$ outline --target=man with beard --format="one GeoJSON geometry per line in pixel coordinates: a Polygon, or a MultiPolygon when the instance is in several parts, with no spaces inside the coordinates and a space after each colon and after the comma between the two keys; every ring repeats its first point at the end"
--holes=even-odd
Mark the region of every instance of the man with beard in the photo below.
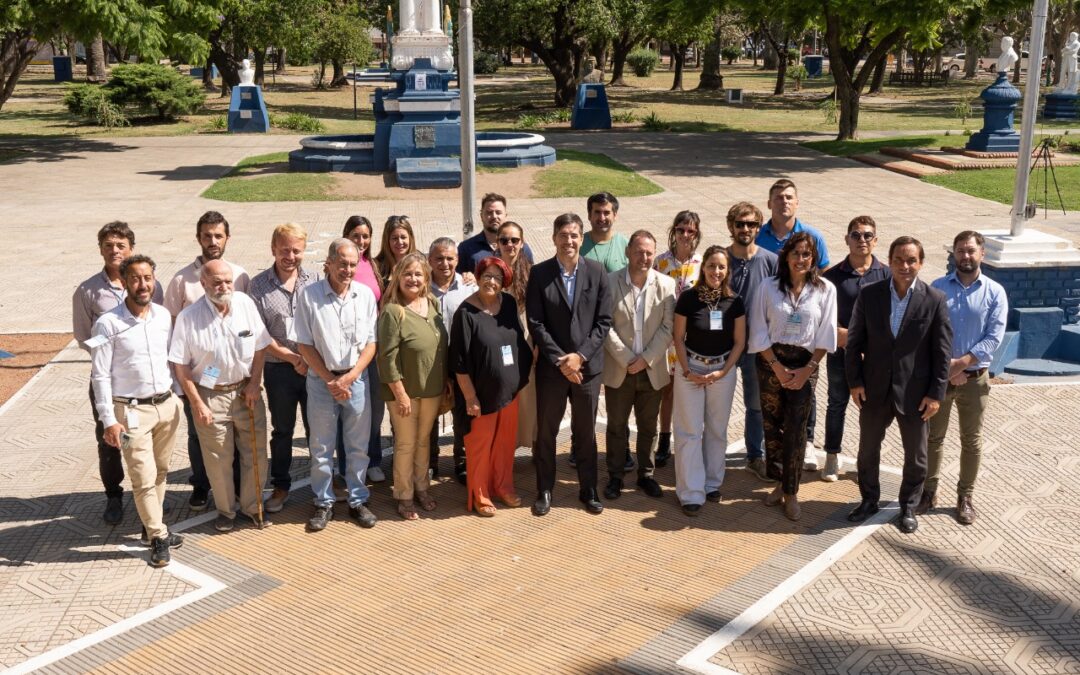
{"type": "MultiPolygon", "coordinates": [[[[458,254],[457,273],[462,274],[472,274],[475,270],[477,263],[484,258],[494,255],[498,255],[497,237],[499,228],[508,219],[507,202],[504,196],[494,193],[488,193],[483,196],[481,203],[481,221],[483,228],[480,232],[461,243],[458,247],[458,254]]],[[[524,254],[531,264],[533,260],[533,254],[527,242],[524,247],[524,254]]]]}
{"type": "Polygon", "coordinates": [[[264,325],[254,302],[244,293],[234,292],[231,267],[223,260],[211,260],[201,266],[200,274],[205,293],[202,299],[184,309],[176,319],[169,355],[179,381],[193,411],[194,423],[218,514],[214,528],[221,532],[232,530],[236,515],[233,460],[235,449],[240,453],[240,510],[260,528],[270,524],[263,518],[262,489],[266,476],[266,420],[261,384],[265,353],[272,340],[264,325]]]}
{"type": "Polygon", "coordinates": [[[981,273],[981,262],[985,254],[983,234],[970,230],[959,233],[954,239],[952,255],[956,271],[934,281],[931,285],[945,294],[954,333],[949,371],[949,382],[940,412],[930,421],[928,447],[928,477],[916,514],[926,513],[936,505],[936,496],[943,453],[942,445],[947,432],[951,410],[954,404],[958,412],[961,448],[956,518],[960,524],[970,525],[976,518],[972,497],[981,457],[983,416],[989,401],[990,387],[988,369],[1004,335],[1008,310],[1007,295],[1000,284],[981,273]]]}
{"type": "Polygon", "coordinates": [[[92,352],[92,380],[96,411],[103,427],[103,440],[111,447],[120,448],[130,476],[135,505],[151,548],[150,564],[158,568],[170,562],[170,548],[182,546],[183,538],[169,532],[162,519],[167,476],[174,438],[179,422],[179,404],[171,391],[172,381],[167,357],[171,320],[167,310],[151,301],[156,287],[154,262],[146,256],[132,255],[119,264],[118,270],[126,295],[118,306],[102,315],[94,324],[91,338],[85,342],[92,352]]]}
{"type": "Polygon", "coordinates": [[[608,273],[614,272],[625,268],[628,262],[626,250],[629,242],[625,236],[614,229],[618,217],[619,203],[615,196],[606,192],[599,192],[587,198],[587,213],[591,228],[589,232],[584,234],[580,254],[584,258],[594,260],[600,263],[608,273]]]}
{"type": "MultiPolygon", "coordinates": [[[[172,279],[165,290],[164,305],[170,312],[174,322],[184,308],[200,300],[204,293],[201,281],[201,268],[209,261],[223,259],[230,234],[229,223],[218,211],[206,211],[197,222],[196,235],[202,252],[193,262],[179,271],[172,279]]],[[[182,396],[183,406],[188,432],[187,450],[192,473],[189,481],[193,487],[189,502],[191,510],[200,511],[206,508],[211,487],[203,462],[198,437],[194,432],[192,408],[186,396],[182,396]]],[[[249,276],[243,268],[231,262],[225,262],[231,270],[234,290],[246,293],[249,287],[249,276]]]]}
{"type": "MultiPolygon", "coordinates": [[[[79,346],[88,352],[92,351],[85,343],[91,336],[91,330],[99,317],[124,303],[126,293],[120,271],[121,264],[134,253],[135,235],[127,223],[116,221],[104,225],[97,234],[99,251],[104,261],[104,269],[80,284],[73,295],[73,335],[79,346]]],[[[100,475],[108,502],[102,518],[110,525],[115,525],[123,519],[123,487],[124,472],[120,449],[103,441],[104,427],[97,413],[92,382],[89,393],[95,425],[100,475]]],[[[152,301],[159,304],[162,300],[162,288],[155,280],[153,287],[152,301]]]]}

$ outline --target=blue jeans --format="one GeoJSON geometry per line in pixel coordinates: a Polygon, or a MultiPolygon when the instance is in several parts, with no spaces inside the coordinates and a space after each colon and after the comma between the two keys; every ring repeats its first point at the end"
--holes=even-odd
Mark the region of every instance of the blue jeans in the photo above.
{"type": "MultiPolygon", "coordinates": [[[[370,432],[368,446],[369,468],[380,467],[383,457],[383,451],[381,439],[381,427],[386,407],[379,394],[380,382],[376,361],[374,357],[364,373],[368,380],[370,403],[370,432]]],[[[344,475],[346,471],[346,455],[342,438],[342,422],[339,417],[338,426],[338,437],[336,443],[337,466],[339,475],[344,475]]]]}
{"type": "Polygon", "coordinates": [[[841,450],[847,406],[850,399],[850,393],[846,379],[845,357],[843,349],[837,349],[836,353],[827,354],[828,398],[825,427],[825,438],[824,447],[827,453],[839,453],[841,450]]]}
{"type": "Polygon", "coordinates": [[[363,375],[352,384],[350,399],[338,402],[331,395],[325,382],[310,370],[307,377],[308,414],[310,426],[309,447],[311,458],[311,484],[316,507],[331,506],[336,502],[333,490],[334,456],[338,435],[338,422],[341,421],[346,459],[346,470],[343,474],[349,494],[348,503],[354,507],[366,503],[370,493],[365,484],[365,477],[368,466],[367,448],[370,431],[370,406],[367,376],[363,375]]]}
{"type": "Polygon", "coordinates": [[[743,385],[743,395],[745,411],[744,434],[747,460],[759,459],[764,457],[764,442],[763,419],[760,402],[760,386],[756,371],[755,356],[745,351],[740,358],[738,365],[741,374],[743,385]]]}
{"type": "Polygon", "coordinates": [[[293,435],[295,427],[297,406],[299,406],[307,437],[311,436],[307,413],[306,378],[298,373],[291,364],[279,362],[265,362],[263,373],[267,404],[272,429],[270,437],[270,472],[271,482],[274,487],[289,490],[291,486],[291,468],[293,435]]]}

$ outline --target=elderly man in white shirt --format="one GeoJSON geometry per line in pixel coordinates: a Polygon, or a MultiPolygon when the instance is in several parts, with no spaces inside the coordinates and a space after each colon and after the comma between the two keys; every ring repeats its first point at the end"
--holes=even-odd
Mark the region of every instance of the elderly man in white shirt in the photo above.
{"type": "Polygon", "coordinates": [[[155,287],[154,262],[146,256],[132,255],[120,264],[119,271],[126,293],[125,300],[115,308],[99,317],[86,344],[92,355],[92,379],[96,411],[104,427],[103,438],[109,445],[120,448],[132,485],[135,505],[151,548],[150,564],[159,567],[170,563],[169,547],[179,547],[183,540],[179,535],[170,534],[162,519],[166,482],[173,443],[179,423],[180,405],[171,390],[173,382],[167,358],[171,319],[166,309],[152,302],[155,287]]]}
{"type": "Polygon", "coordinates": [[[202,267],[201,279],[205,292],[204,298],[184,309],[176,319],[169,357],[192,408],[194,424],[218,514],[214,528],[223,532],[231,530],[236,516],[232,466],[234,447],[239,449],[241,473],[240,490],[240,511],[261,528],[269,524],[263,517],[262,490],[267,471],[266,413],[260,387],[266,348],[272,343],[254,302],[246,294],[234,292],[232,270],[223,260],[212,260],[202,267]]]}
{"type": "Polygon", "coordinates": [[[370,494],[364,482],[369,460],[367,452],[370,434],[371,392],[365,370],[374,357],[376,349],[376,301],[371,289],[353,280],[360,253],[350,239],[340,238],[331,242],[326,263],[326,278],[305,288],[298,301],[295,325],[297,346],[308,365],[307,382],[311,484],[314,495],[315,512],[307,526],[310,531],[322,531],[333,517],[334,495],[332,481],[338,422],[340,418],[346,459],[345,476],[350,514],[362,527],[369,528],[376,524],[376,516],[366,507],[370,494]]]}

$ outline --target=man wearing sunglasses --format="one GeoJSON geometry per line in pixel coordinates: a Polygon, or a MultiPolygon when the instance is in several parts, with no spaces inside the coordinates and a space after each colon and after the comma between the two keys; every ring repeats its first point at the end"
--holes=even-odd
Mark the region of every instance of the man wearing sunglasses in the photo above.
{"type": "MultiPolygon", "coordinates": [[[[480,232],[462,242],[458,247],[458,261],[456,270],[458,274],[472,274],[476,268],[477,263],[484,258],[498,254],[498,232],[501,225],[508,220],[508,215],[506,198],[496,193],[487,193],[482,197],[480,217],[483,228],[480,232]]],[[[531,249],[526,242],[523,253],[531,264],[534,260],[531,249]]]]}
{"type": "Polygon", "coordinates": [[[837,350],[827,356],[828,400],[825,425],[825,442],[826,462],[821,474],[822,480],[832,482],[838,479],[838,458],[841,448],[849,396],[844,359],[848,325],[857,297],[863,286],[892,277],[889,267],[881,263],[872,253],[877,242],[876,224],[872,217],[861,214],[850,221],[845,239],[849,252],[845,259],[824,273],[823,277],[833,283],[837,291],[837,350]]]}
{"type": "MultiPolygon", "coordinates": [[[[770,187],[768,205],[771,217],[761,228],[757,236],[756,243],[763,248],[772,252],[778,254],[789,237],[794,233],[807,232],[814,240],[819,256],[817,263],[820,270],[826,270],[830,263],[826,243],[819,231],[799,220],[796,214],[799,203],[798,193],[795,185],[790,179],[779,179],[770,187]]],[[[816,428],[817,399],[813,396],[807,426],[807,442],[804,460],[804,470],[815,472],[818,468],[813,441],[816,428]]]]}

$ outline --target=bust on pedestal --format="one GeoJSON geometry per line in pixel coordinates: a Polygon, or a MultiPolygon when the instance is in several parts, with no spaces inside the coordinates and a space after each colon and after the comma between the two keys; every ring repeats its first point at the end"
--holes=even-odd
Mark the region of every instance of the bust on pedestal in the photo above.
{"type": "Polygon", "coordinates": [[[1077,60],[1080,52],[1080,39],[1077,32],[1071,32],[1069,37],[1061,52],[1061,63],[1060,76],[1056,87],[1053,93],[1047,95],[1043,113],[1044,118],[1057,119],[1077,119],[1080,115],[1077,106],[1080,101],[1078,90],[1080,86],[1080,71],[1077,60]]]}
{"type": "Polygon", "coordinates": [[[979,94],[984,103],[984,118],[983,129],[972,135],[965,147],[969,150],[985,152],[1019,152],[1020,135],[1014,128],[1014,115],[1016,106],[1022,97],[1021,92],[1008,81],[1009,73],[1018,58],[1016,52],[1012,49],[1013,41],[1011,37],[1003,37],[1001,43],[1002,53],[996,64],[997,80],[979,94]]]}
{"type": "Polygon", "coordinates": [[[245,59],[242,63],[242,68],[239,74],[240,78],[240,84],[232,89],[228,117],[228,132],[233,133],[265,133],[269,131],[270,123],[260,87],[254,84],[254,73],[249,60],[245,59]]]}

